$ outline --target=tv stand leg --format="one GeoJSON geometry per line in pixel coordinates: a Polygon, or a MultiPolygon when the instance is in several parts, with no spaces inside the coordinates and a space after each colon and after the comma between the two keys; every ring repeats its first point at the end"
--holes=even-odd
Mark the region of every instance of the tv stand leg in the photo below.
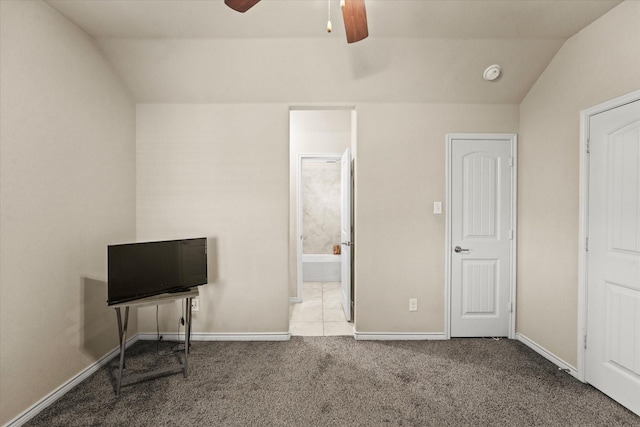
{"type": "Polygon", "coordinates": [[[185,379],[188,375],[188,358],[189,352],[191,331],[192,311],[192,298],[186,298],[186,318],[185,341],[185,351],[184,374],[185,379]]]}
{"type": "Polygon", "coordinates": [[[121,315],[121,311],[120,307],[115,308],[117,316],[119,333],[120,347],[120,354],[119,371],[117,379],[116,390],[116,396],[119,396],[120,392],[123,374],[123,370],[125,366],[125,357],[126,337],[127,331],[129,310],[129,306],[126,306],[125,309],[124,324],[122,321],[121,315]]]}

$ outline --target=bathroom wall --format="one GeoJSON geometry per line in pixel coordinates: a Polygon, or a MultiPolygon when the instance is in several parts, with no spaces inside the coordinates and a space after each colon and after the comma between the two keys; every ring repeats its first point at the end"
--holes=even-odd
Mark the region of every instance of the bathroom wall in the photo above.
{"type": "Polygon", "coordinates": [[[303,240],[303,254],[333,254],[333,246],[340,243],[340,163],[323,160],[307,159],[302,162],[301,178],[302,182],[303,240]]]}

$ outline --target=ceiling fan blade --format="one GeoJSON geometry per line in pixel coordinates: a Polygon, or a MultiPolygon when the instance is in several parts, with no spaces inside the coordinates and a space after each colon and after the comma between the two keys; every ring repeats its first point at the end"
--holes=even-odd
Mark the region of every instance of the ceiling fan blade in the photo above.
{"type": "Polygon", "coordinates": [[[244,13],[260,1],[261,0],[225,0],[224,3],[229,7],[239,12],[244,13]]]}
{"type": "Polygon", "coordinates": [[[364,0],[346,0],[342,10],[346,34],[348,43],[354,43],[368,37],[368,30],[366,13],[365,2],[364,0]]]}

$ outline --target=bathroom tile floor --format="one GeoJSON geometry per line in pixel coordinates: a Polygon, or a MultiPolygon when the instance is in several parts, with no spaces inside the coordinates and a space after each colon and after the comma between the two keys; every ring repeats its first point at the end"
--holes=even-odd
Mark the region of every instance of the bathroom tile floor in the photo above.
{"type": "Polygon", "coordinates": [[[303,282],[302,303],[290,303],[290,331],[293,336],[322,336],[353,335],[353,324],[346,321],[341,304],[341,282],[336,282],[303,282]]]}

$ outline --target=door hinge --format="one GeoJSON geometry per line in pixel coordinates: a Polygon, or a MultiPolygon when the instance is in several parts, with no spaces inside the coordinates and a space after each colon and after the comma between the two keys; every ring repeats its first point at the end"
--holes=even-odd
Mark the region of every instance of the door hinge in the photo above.
{"type": "Polygon", "coordinates": [[[514,159],[515,158],[511,157],[509,159],[509,166],[512,167],[514,166],[514,159]]]}
{"type": "Polygon", "coordinates": [[[513,240],[514,238],[514,230],[510,230],[509,237],[510,240],[513,240]]]}
{"type": "Polygon", "coordinates": [[[585,240],[585,251],[588,252],[589,250],[589,237],[586,237],[585,240]]]}
{"type": "Polygon", "coordinates": [[[514,303],[510,302],[508,304],[508,311],[509,313],[513,313],[513,304],[514,303]]]}
{"type": "Polygon", "coordinates": [[[589,154],[590,152],[590,138],[588,138],[586,142],[586,153],[589,154]]]}
{"type": "Polygon", "coordinates": [[[583,343],[584,349],[587,349],[587,337],[586,333],[583,337],[583,343]]]}

